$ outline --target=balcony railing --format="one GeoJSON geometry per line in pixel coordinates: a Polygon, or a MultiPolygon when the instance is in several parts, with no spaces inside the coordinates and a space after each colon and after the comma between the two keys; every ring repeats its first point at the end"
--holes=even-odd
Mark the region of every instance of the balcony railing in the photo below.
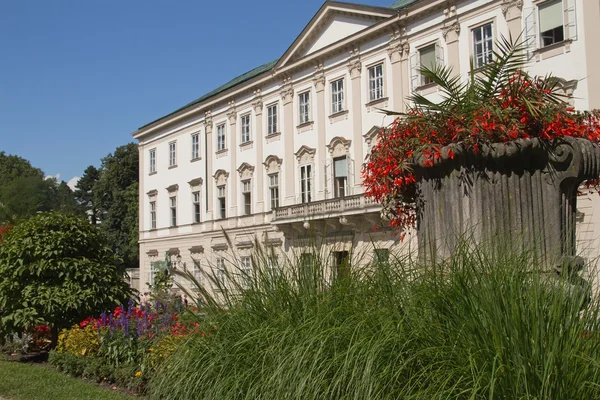
{"type": "Polygon", "coordinates": [[[300,219],[310,217],[323,217],[348,213],[371,212],[377,211],[382,207],[370,198],[366,198],[363,194],[358,195],[348,196],[341,198],[328,199],[324,200],[282,207],[278,208],[274,210],[274,216],[272,222],[275,222],[292,219],[300,219]]]}

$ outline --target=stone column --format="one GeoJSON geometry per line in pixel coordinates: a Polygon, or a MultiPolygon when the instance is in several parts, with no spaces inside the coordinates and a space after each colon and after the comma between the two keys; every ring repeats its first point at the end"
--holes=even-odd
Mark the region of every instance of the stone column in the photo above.
{"type": "Polygon", "coordinates": [[[315,170],[314,174],[319,183],[318,188],[318,196],[316,200],[325,199],[325,180],[323,174],[323,170],[326,164],[326,125],[325,123],[327,114],[325,102],[325,83],[326,81],[323,68],[323,64],[319,64],[316,69],[313,80],[317,95],[317,106],[316,113],[312,113],[317,119],[317,129],[318,145],[317,150],[319,163],[315,165],[315,170]]]}
{"type": "Polygon", "coordinates": [[[507,22],[508,27],[510,36],[513,40],[515,40],[520,37],[523,41],[522,32],[523,29],[522,24],[522,14],[523,0],[504,0],[501,6],[501,8],[507,22]]]}
{"type": "Polygon", "coordinates": [[[206,175],[205,179],[206,185],[205,193],[206,197],[206,220],[210,221],[214,219],[213,201],[214,193],[213,195],[214,187],[214,182],[210,179],[213,175],[213,162],[214,158],[213,149],[213,124],[211,111],[206,111],[205,116],[205,163],[206,175]]]}
{"type": "MultiPolygon", "coordinates": [[[[237,135],[238,133],[236,129],[237,113],[234,101],[229,101],[229,108],[227,112],[227,116],[229,121],[229,133],[230,137],[229,141],[229,145],[230,171],[237,171],[237,162],[236,158],[237,152],[237,135]]],[[[230,204],[228,216],[230,218],[234,218],[238,216],[237,210],[238,194],[238,179],[236,179],[236,174],[231,173],[232,178],[233,177],[229,183],[229,189],[231,194],[230,199],[230,204]]]]}
{"type": "MultiPolygon", "coordinates": [[[[257,159],[256,166],[264,162],[263,157],[263,147],[264,143],[263,138],[263,105],[261,92],[260,89],[254,92],[255,95],[255,99],[252,104],[253,106],[255,117],[255,134],[254,141],[256,148],[257,159]]],[[[264,175],[259,168],[256,177],[256,181],[257,185],[256,190],[256,201],[254,211],[256,214],[264,212],[264,175]]]]}
{"type": "Polygon", "coordinates": [[[585,46],[587,77],[586,81],[588,86],[588,98],[589,100],[588,109],[592,110],[600,108],[600,53],[597,49],[595,40],[600,39],[600,24],[597,22],[600,15],[600,2],[596,1],[584,1],[582,13],[584,22],[583,31],[583,38],[585,42],[585,46]]]}
{"type": "Polygon", "coordinates": [[[293,101],[293,91],[291,78],[286,78],[282,84],[281,95],[284,108],[284,122],[282,135],[284,139],[284,149],[285,189],[285,205],[292,205],[296,203],[295,194],[295,172],[296,166],[294,163],[295,158],[294,154],[294,150],[293,101]]]}
{"type": "Polygon", "coordinates": [[[405,99],[404,94],[404,88],[408,83],[408,81],[403,80],[403,76],[402,69],[403,65],[402,60],[402,54],[403,44],[400,38],[400,31],[396,30],[391,36],[391,40],[388,49],[388,54],[392,67],[392,102],[394,111],[403,112],[405,107],[404,103],[405,99]]]}
{"type": "Polygon", "coordinates": [[[353,134],[353,141],[352,141],[354,165],[354,188],[353,193],[363,193],[361,176],[362,164],[364,160],[363,151],[363,138],[362,115],[364,108],[362,98],[362,81],[361,79],[362,65],[360,58],[359,49],[351,50],[348,68],[350,73],[352,89],[352,108],[353,134]]]}
{"type": "Polygon", "coordinates": [[[459,42],[460,24],[457,17],[455,5],[451,5],[443,11],[447,19],[443,23],[442,32],[443,36],[446,42],[447,52],[447,58],[446,65],[452,68],[453,73],[456,75],[460,75],[460,56],[459,42]]]}
{"type": "Polygon", "coordinates": [[[407,111],[406,101],[407,102],[410,95],[410,61],[409,63],[410,47],[408,41],[403,41],[402,45],[401,62],[401,70],[402,82],[404,82],[402,93],[403,102],[402,103],[402,108],[407,111]]]}

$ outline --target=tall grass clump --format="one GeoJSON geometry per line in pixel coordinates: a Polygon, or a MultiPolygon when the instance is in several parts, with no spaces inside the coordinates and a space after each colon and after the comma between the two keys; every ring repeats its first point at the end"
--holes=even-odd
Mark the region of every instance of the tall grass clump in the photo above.
{"type": "Polygon", "coordinates": [[[150,396],[168,399],[456,399],[600,399],[600,345],[597,303],[575,291],[568,279],[560,279],[540,270],[530,254],[492,253],[464,244],[451,259],[442,263],[421,265],[408,257],[398,256],[362,267],[352,266],[348,274],[335,274],[329,267],[329,257],[315,248],[315,257],[297,257],[274,266],[267,251],[260,250],[252,257],[252,273],[232,267],[225,278],[211,275],[192,290],[204,313],[198,329],[162,366],[150,382],[150,396]]]}

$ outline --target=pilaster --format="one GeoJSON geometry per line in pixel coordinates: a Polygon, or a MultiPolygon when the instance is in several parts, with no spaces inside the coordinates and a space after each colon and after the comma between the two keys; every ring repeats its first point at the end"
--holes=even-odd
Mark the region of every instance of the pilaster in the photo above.
{"type": "MultiPolygon", "coordinates": [[[[229,124],[229,156],[231,164],[230,171],[235,171],[237,168],[237,162],[236,158],[237,152],[237,135],[238,133],[236,129],[237,115],[235,101],[231,101],[228,103],[229,107],[227,113],[229,124]]],[[[230,202],[230,210],[228,215],[233,218],[238,216],[237,210],[238,194],[238,187],[239,181],[233,173],[229,186],[231,195],[230,202]]]]}
{"type": "Polygon", "coordinates": [[[294,145],[293,106],[293,89],[291,79],[290,77],[284,79],[281,86],[281,96],[284,110],[283,120],[284,122],[282,135],[284,142],[284,157],[285,181],[283,182],[285,186],[285,200],[284,205],[291,205],[295,204],[295,174],[296,166],[294,163],[294,145]]]}
{"type": "MultiPolygon", "coordinates": [[[[259,89],[254,92],[254,100],[252,104],[255,117],[255,127],[254,140],[256,148],[257,160],[258,162],[262,162],[263,158],[263,116],[262,118],[263,110],[263,104],[261,90],[259,89]]],[[[255,213],[262,213],[264,210],[264,174],[259,172],[256,177],[256,188],[257,192],[256,194],[255,213]]]]}
{"type": "Polygon", "coordinates": [[[454,2],[450,2],[448,6],[444,11],[445,19],[443,24],[442,31],[443,36],[446,43],[447,51],[447,66],[451,67],[454,74],[459,75],[460,73],[460,53],[459,44],[460,24],[458,19],[454,2]]]}
{"type": "Polygon", "coordinates": [[[600,16],[600,3],[597,1],[583,1],[583,12],[582,12],[584,24],[583,30],[584,34],[582,38],[585,46],[587,77],[586,81],[588,86],[588,109],[592,110],[600,108],[600,53],[597,49],[595,40],[600,39],[600,25],[598,22],[598,16],[600,16]]]}
{"type": "Polygon", "coordinates": [[[404,28],[399,28],[392,33],[390,42],[388,48],[388,54],[392,67],[392,94],[393,98],[392,103],[395,111],[404,112],[405,110],[405,89],[408,85],[408,81],[404,79],[402,70],[404,66],[403,59],[403,54],[405,30],[404,28]]]}
{"type": "Polygon", "coordinates": [[[325,139],[326,135],[326,127],[325,123],[327,112],[325,102],[325,85],[326,81],[325,77],[323,64],[319,63],[315,68],[315,72],[313,77],[313,81],[317,95],[317,108],[313,114],[317,119],[318,154],[319,164],[315,166],[315,176],[319,183],[318,188],[318,195],[317,200],[321,199],[325,199],[325,179],[323,179],[323,173],[322,168],[324,168],[326,161],[325,139]]]}
{"type": "Polygon", "coordinates": [[[207,182],[205,190],[206,198],[206,220],[213,220],[214,216],[213,204],[214,190],[214,185],[208,178],[213,175],[213,162],[214,158],[213,151],[213,134],[212,136],[213,128],[212,113],[210,110],[205,112],[205,147],[204,145],[205,153],[204,158],[206,161],[206,174],[205,181],[207,182]]]}
{"type": "Polygon", "coordinates": [[[363,153],[362,120],[363,107],[362,94],[362,64],[359,49],[355,49],[350,52],[350,57],[348,67],[351,76],[352,96],[352,110],[353,132],[353,146],[354,172],[354,191],[356,192],[361,189],[360,179],[362,166],[364,160],[363,153]]]}
{"type": "Polygon", "coordinates": [[[522,32],[522,16],[523,0],[503,0],[501,7],[503,13],[507,22],[508,27],[511,39],[515,40],[520,37],[523,41],[522,32]]]}

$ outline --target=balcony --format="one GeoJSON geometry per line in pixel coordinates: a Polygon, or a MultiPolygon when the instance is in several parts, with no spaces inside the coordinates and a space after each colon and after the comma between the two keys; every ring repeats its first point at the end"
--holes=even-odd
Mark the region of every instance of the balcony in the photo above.
{"type": "Polygon", "coordinates": [[[380,214],[381,206],[371,199],[361,194],[338,198],[329,199],[277,208],[273,212],[271,224],[287,235],[294,230],[300,232],[316,228],[326,229],[330,231],[341,231],[345,228],[355,231],[358,227],[368,231],[380,223],[380,214]]]}

